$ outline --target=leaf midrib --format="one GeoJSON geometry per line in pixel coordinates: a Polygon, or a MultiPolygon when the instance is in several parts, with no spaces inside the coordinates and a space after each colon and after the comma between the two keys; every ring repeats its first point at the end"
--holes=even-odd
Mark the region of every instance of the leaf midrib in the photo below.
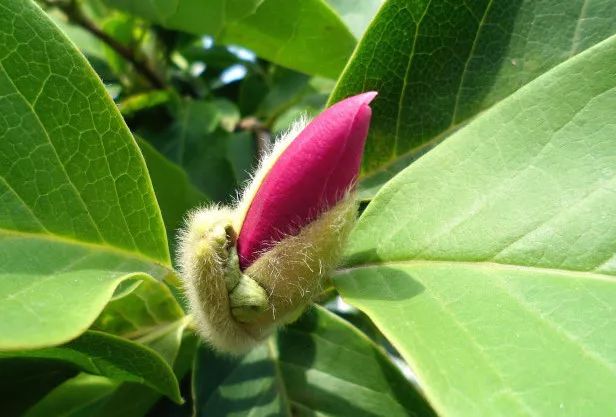
{"type": "Polygon", "coordinates": [[[449,265],[454,266],[464,266],[485,269],[514,270],[528,272],[541,272],[559,275],[565,275],[568,279],[572,274],[579,278],[610,282],[616,284],[616,274],[599,273],[587,271],[533,266],[517,264],[511,264],[486,261],[467,261],[418,259],[414,260],[393,260],[375,261],[337,269],[332,275],[334,277],[346,274],[356,270],[392,266],[405,266],[438,265],[445,266],[449,265]]]}
{"type": "MultiPolygon", "coordinates": [[[[512,270],[528,272],[534,271],[555,274],[562,274],[569,278],[574,275],[578,278],[611,282],[616,284],[616,277],[605,274],[601,274],[585,271],[567,270],[490,262],[480,261],[425,260],[400,260],[398,261],[385,261],[368,263],[338,270],[333,275],[341,275],[357,270],[390,266],[437,266],[460,265],[482,269],[512,270]]],[[[589,352],[581,346],[575,344],[576,339],[551,321],[544,318],[543,322],[554,332],[576,347],[580,348],[583,354],[588,356],[590,360],[608,370],[613,372],[613,365],[608,362],[601,356],[593,352],[589,352]]],[[[469,336],[478,353],[483,355],[483,351],[466,328],[457,320],[455,316],[437,297],[433,297],[447,315],[451,317],[453,323],[469,336]]],[[[502,279],[498,279],[496,283],[500,288],[507,292],[508,296],[523,309],[532,315],[537,316],[535,311],[519,298],[515,296],[506,288],[502,286],[502,279]]],[[[421,380],[423,376],[423,369],[414,359],[412,352],[405,348],[400,348],[401,352],[418,374],[421,380]]],[[[377,322],[377,326],[395,346],[405,346],[397,340],[399,335],[377,322]]],[[[502,379],[500,372],[489,359],[484,362],[495,376],[502,379]]],[[[527,406],[521,397],[512,397],[524,410],[529,411],[527,406]]],[[[446,409],[440,400],[432,403],[444,414],[446,409]]],[[[439,397],[434,394],[427,397],[434,399],[439,397]]],[[[426,391],[432,391],[428,385],[426,391]]],[[[532,412],[528,415],[537,415],[532,412]]],[[[353,302],[352,304],[359,306],[353,302]]]]}
{"type": "Polygon", "coordinates": [[[80,246],[88,250],[93,250],[97,252],[106,252],[112,254],[118,255],[124,258],[131,259],[159,266],[169,273],[173,273],[171,266],[161,260],[155,259],[141,253],[122,248],[115,246],[105,245],[100,243],[83,241],[64,236],[51,234],[11,230],[11,229],[0,228],[0,238],[5,237],[13,237],[29,239],[45,240],[57,243],[75,246],[80,246]]]}
{"type": "MultiPolygon", "coordinates": [[[[3,64],[4,60],[8,54],[0,58],[0,70],[5,74],[16,94],[27,106],[37,120],[49,143],[70,185],[77,193],[77,198],[84,205],[85,210],[102,242],[107,243],[106,239],[101,232],[99,225],[93,218],[88,206],[73,181],[66,170],[66,167],[62,161],[54,144],[50,137],[35,108],[35,105],[44,88],[47,81],[52,74],[50,73],[36,96],[34,103],[27,99],[17,85],[3,64]]],[[[162,255],[165,259],[161,261],[143,255],[144,260],[163,266],[173,274],[173,270],[170,266],[170,260],[169,249],[166,244],[167,240],[167,233],[163,225],[162,232],[165,244],[164,243],[162,255]]],[[[67,43],[74,53],[78,55],[82,64],[89,75],[100,82],[98,74],[96,72],[88,62],[79,49],[73,42],[69,41],[67,43]]],[[[156,199],[154,191],[143,157],[139,151],[138,154],[141,158],[140,163],[146,174],[146,178],[149,186],[148,195],[153,198],[153,203],[158,213],[158,220],[163,224],[159,205],[156,199]]],[[[140,250],[139,245],[130,229],[122,206],[117,188],[115,179],[113,183],[118,206],[122,215],[122,220],[131,239],[135,249],[140,250]]],[[[137,145],[130,131],[123,121],[119,113],[115,116],[122,121],[123,129],[128,136],[132,138],[136,147],[137,145]]],[[[109,95],[104,94],[102,98],[110,108],[116,108],[115,104],[109,95]]],[[[46,228],[41,219],[34,213],[30,207],[26,204],[32,214],[41,225],[46,228]]],[[[26,22],[31,30],[40,38],[44,41],[35,27],[26,22]]],[[[0,7],[11,13],[11,8],[3,7],[0,2],[0,7]]],[[[62,32],[60,28],[52,23],[51,24],[58,32],[62,32]]],[[[21,196],[11,187],[18,198],[23,201],[21,196]]],[[[109,161],[105,154],[105,161],[109,170],[109,161]]],[[[142,257],[141,253],[125,251],[127,253],[133,253],[142,257]]],[[[34,4],[35,8],[39,6],[34,4]]],[[[39,10],[44,14],[43,10],[39,10]]],[[[129,256],[133,258],[136,256],[129,256]]]]}
{"type": "MultiPolygon", "coordinates": [[[[61,169],[63,174],[67,181],[66,183],[70,186],[74,193],[73,195],[82,207],[87,215],[94,230],[102,241],[106,241],[98,225],[92,216],[87,205],[72,178],[68,173],[49,134],[34,107],[31,103],[16,86],[14,81],[4,67],[3,63],[3,59],[0,59],[0,71],[5,74],[7,79],[10,83],[16,94],[19,98],[30,111],[36,120],[45,138],[57,161],[58,165],[61,169]]],[[[23,201],[22,197],[18,194],[14,188],[5,177],[2,177],[5,183],[7,183],[12,191],[19,196],[19,199],[23,201]]],[[[42,224],[42,221],[35,215],[38,222],[42,224]]],[[[29,206],[27,206],[33,214],[34,214],[29,206]]],[[[43,85],[41,91],[46,87],[43,85]]]]}

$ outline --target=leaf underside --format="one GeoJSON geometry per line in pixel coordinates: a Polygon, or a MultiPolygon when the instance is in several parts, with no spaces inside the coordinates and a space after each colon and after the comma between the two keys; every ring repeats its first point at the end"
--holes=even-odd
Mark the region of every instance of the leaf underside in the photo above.
{"type": "Polygon", "coordinates": [[[616,37],[612,37],[541,76],[481,116],[399,174],[382,189],[363,214],[349,241],[345,269],[338,272],[335,282],[345,299],[365,311],[410,363],[439,414],[450,416],[606,415],[612,412],[616,381],[616,224],[616,125],[613,118],[616,99],[616,37]]]}

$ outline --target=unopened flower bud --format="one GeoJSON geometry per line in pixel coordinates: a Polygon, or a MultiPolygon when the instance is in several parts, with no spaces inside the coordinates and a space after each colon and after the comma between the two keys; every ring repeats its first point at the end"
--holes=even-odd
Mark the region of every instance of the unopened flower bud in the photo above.
{"type": "Polygon", "coordinates": [[[356,218],[357,204],[352,190],[358,175],[371,115],[369,104],[377,94],[372,92],[348,98],[327,109],[306,126],[302,123],[295,126],[277,142],[272,151],[264,158],[239,203],[233,208],[216,206],[192,211],[180,236],[179,259],[186,293],[201,335],[216,349],[240,354],[266,338],[279,326],[294,321],[319,293],[324,279],[340,259],[343,246],[356,218]]]}

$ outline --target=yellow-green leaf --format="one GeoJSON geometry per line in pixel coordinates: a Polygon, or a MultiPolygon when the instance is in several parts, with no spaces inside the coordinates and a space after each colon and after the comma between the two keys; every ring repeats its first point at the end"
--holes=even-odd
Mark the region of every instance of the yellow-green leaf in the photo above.
{"type": "Polygon", "coordinates": [[[8,0],[0,3],[0,315],[0,349],[23,349],[59,344],[78,336],[93,322],[120,282],[136,274],[147,273],[162,279],[168,272],[170,261],[164,227],[143,159],[130,133],[99,79],[84,58],[39,8],[30,0],[8,0]]]}
{"type": "Polygon", "coordinates": [[[409,362],[435,409],[441,416],[603,416],[613,413],[616,382],[616,222],[616,124],[613,119],[616,101],[616,35],[549,71],[485,113],[395,177],[377,195],[362,216],[350,238],[345,269],[338,272],[335,282],[345,299],[366,312],[409,362]]]}

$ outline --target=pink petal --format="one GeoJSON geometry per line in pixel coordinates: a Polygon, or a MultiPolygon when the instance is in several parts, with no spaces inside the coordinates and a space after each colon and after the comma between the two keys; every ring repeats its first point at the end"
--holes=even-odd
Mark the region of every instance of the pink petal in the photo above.
{"type": "Polygon", "coordinates": [[[244,220],[238,239],[238,249],[241,267],[246,268],[274,243],[289,235],[295,235],[306,225],[316,219],[320,213],[336,204],[353,184],[357,178],[371,117],[371,110],[368,105],[378,93],[368,92],[348,98],[327,109],[313,120],[284,151],[266,176],[255,195],[244,220]]]}

